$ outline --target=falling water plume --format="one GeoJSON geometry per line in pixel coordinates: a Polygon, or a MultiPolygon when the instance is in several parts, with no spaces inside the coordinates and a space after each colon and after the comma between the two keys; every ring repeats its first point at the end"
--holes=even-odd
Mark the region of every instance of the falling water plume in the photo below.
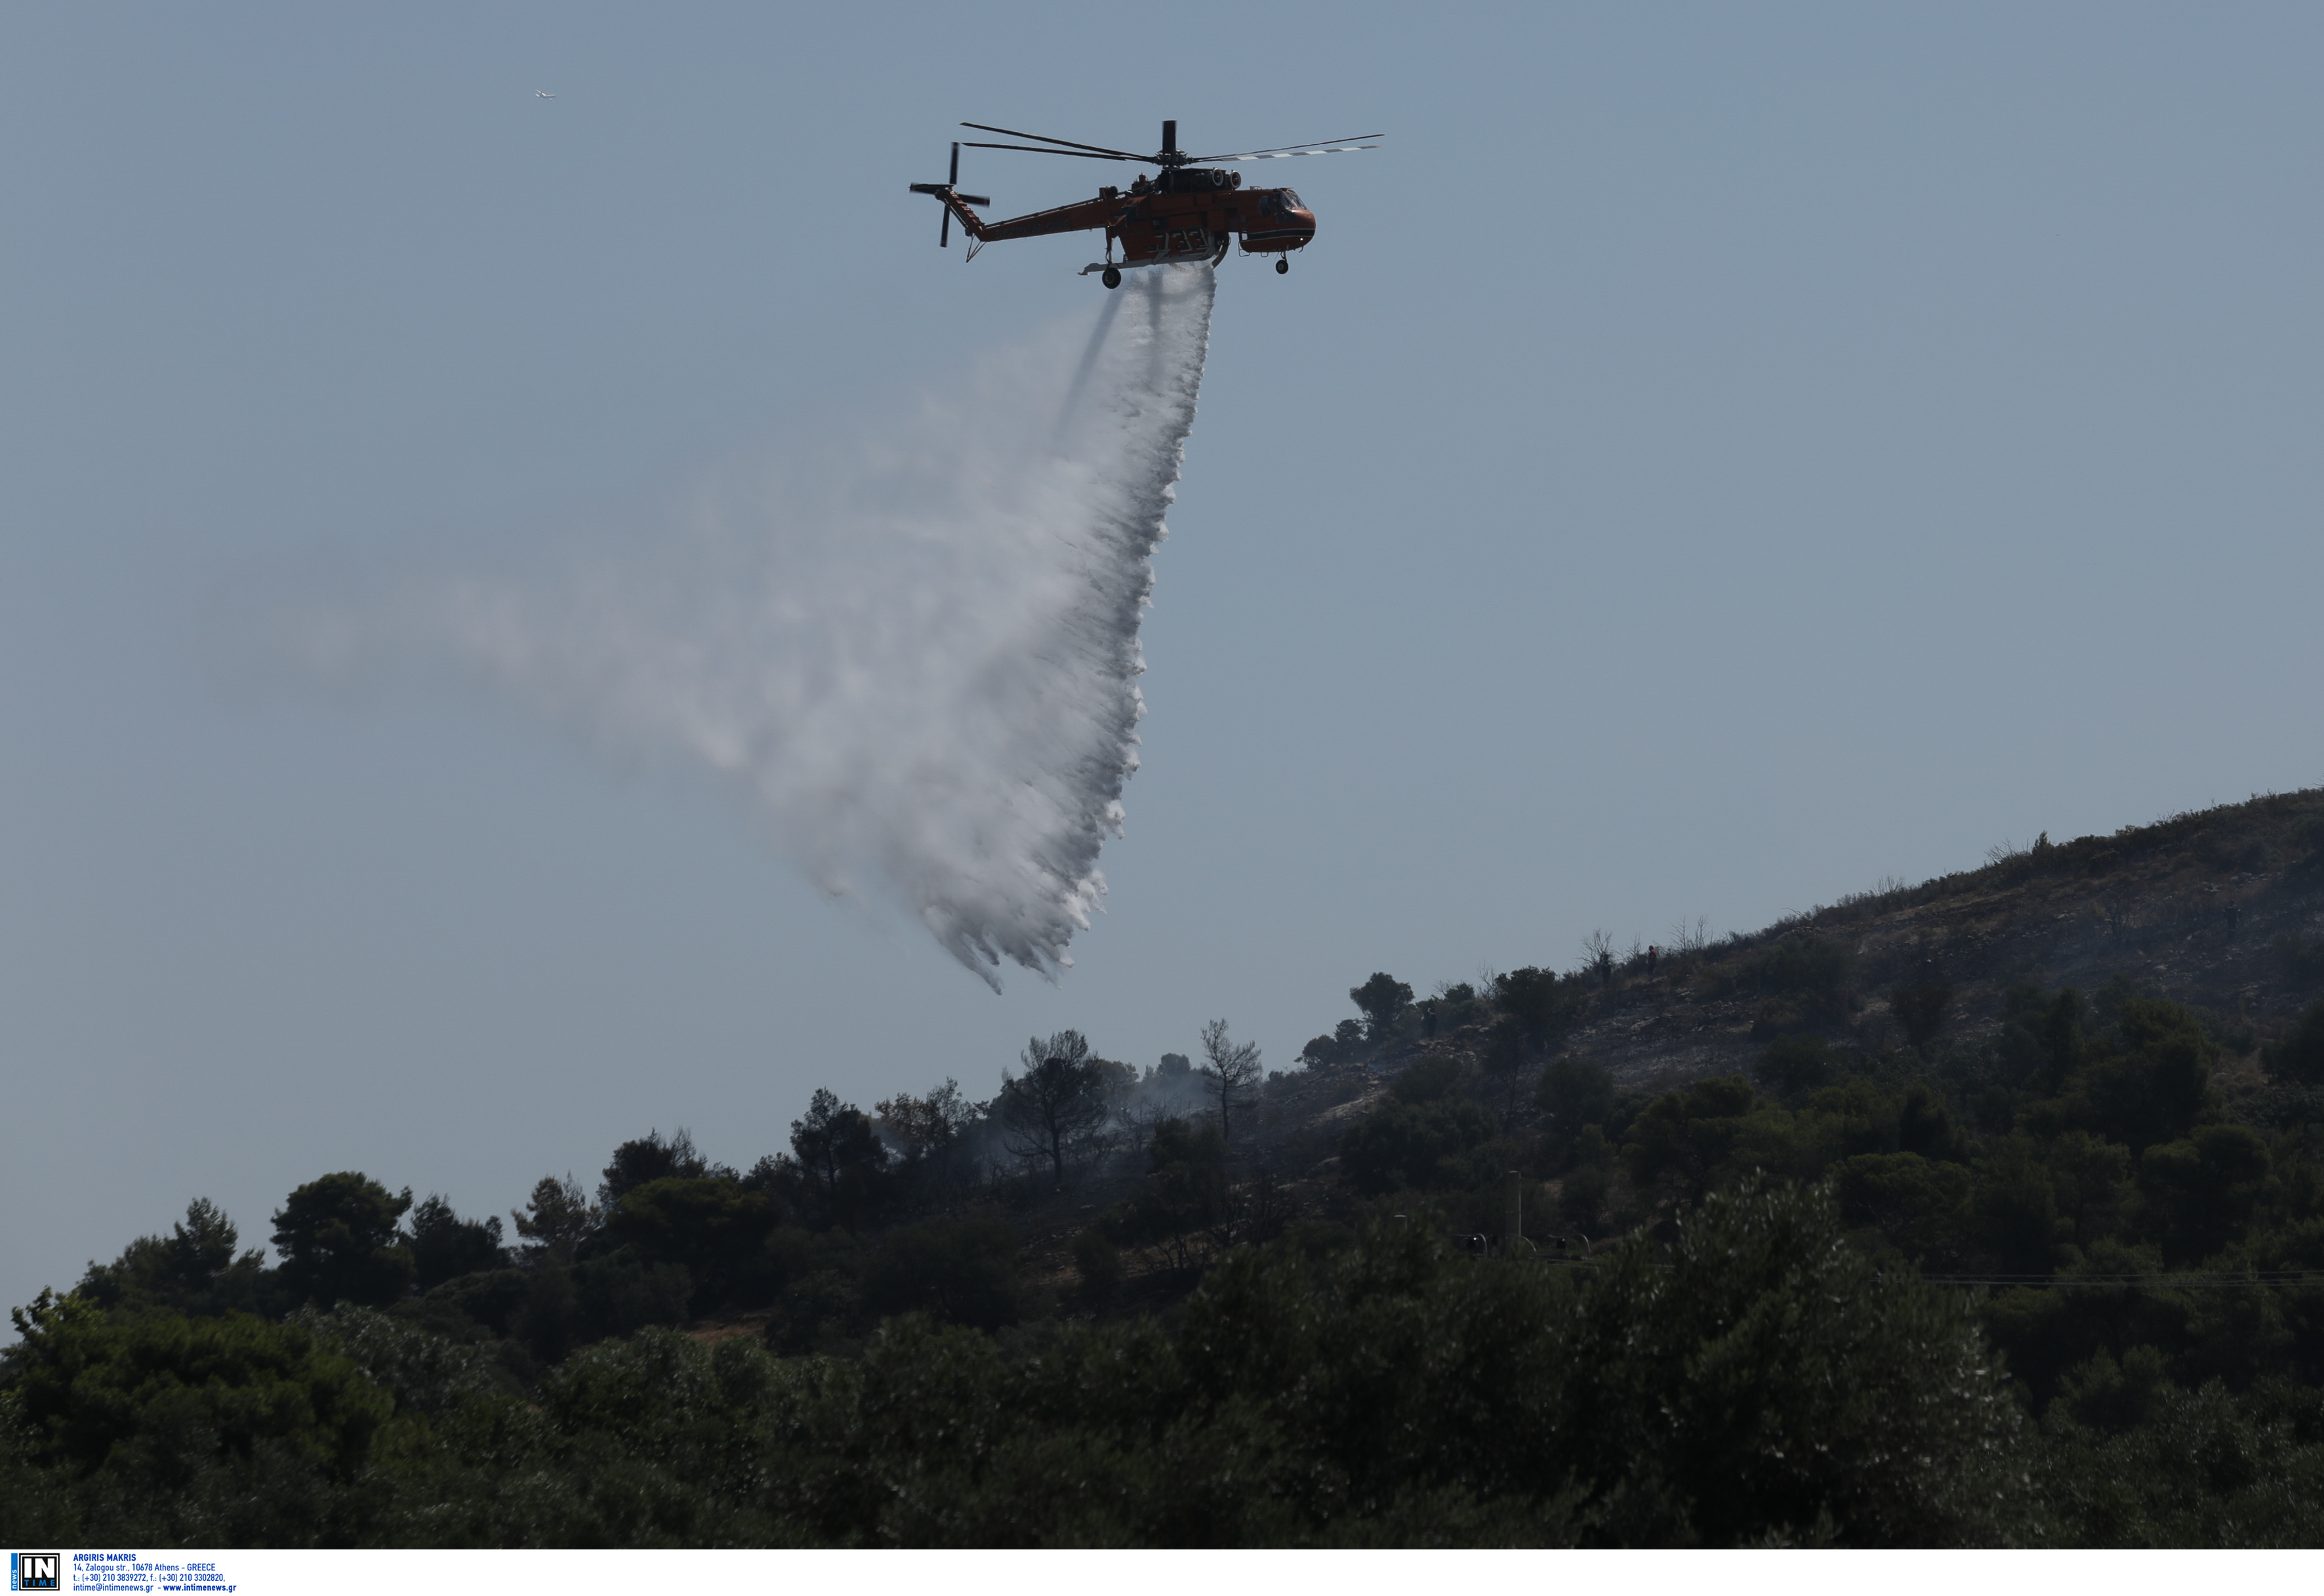
{"type": "Polygon", "coordinates": [[[1004,957],[1053,979],[1105,890],[1100,846],[1123,826],[1123,784],[1137,764],[1140,622],[1204,370],[1215,279],[1200,267],[1144,270],[1104,300],[1096,319],[991,356],[960,391],[926,400],[915,416],[807,458],[779,459],[753,503],[714,514],[678,542],[546,581],[472,578],[436,587],[392,628],[400,643],[466,664],[529,708],[630,744],[694,760],[746,789],[784,847],[819,886],[838,894],[874,891],[907,905],[944,946],[995,988],[1004,957]]]}

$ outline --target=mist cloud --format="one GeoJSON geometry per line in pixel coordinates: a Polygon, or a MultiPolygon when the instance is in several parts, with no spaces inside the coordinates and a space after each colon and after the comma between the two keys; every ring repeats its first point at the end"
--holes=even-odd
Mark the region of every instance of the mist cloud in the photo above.
{"type": "Polygon", "coordinates": [[[309,616],[310,654],[412,653],[456,662],[530,711],[627,744],[698,762],[742,787],[809,878],[834,894],[881,894],[914,913],[942,945],[997,989],[1003,959],[1053,977],[1106,890],[1098,854],[1123,823],[1123,782],[1137,765],[1139,629],[1202,377],[1215,279],[1204,267],[1140,271],[1104,300],[1093,329],[1081,322],[993,355],[954,391],[927,396],[914,415],[773,464],[758,490],[710,511],[681,539],[544,578],[470,577],[432,586],[392,617],[309,616]]]}

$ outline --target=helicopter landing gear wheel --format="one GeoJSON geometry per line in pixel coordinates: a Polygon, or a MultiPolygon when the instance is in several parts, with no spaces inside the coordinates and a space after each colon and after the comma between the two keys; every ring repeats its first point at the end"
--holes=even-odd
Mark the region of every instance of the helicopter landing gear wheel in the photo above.
{"type": "Polygon", "coordinates": [[[1279,257],[1275,264],[1275,271],[1279,274],[1287,274],[1290,268],[1287,257],[1279,257]]]}
{"type": "Polygon", "coordinates": [[[1108,290],[1117,289],[1122,281],[1120,272],[1118,269],[1109,266],[1102,274],[1102,281],[1108,290]]]}

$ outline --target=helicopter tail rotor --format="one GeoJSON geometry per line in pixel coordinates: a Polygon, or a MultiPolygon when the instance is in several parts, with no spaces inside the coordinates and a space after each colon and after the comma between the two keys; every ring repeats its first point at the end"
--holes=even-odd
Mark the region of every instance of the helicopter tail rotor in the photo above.
{"type": "MultiPolygon", "coordinates": [[[[917,183],[909,185],[910,192],[935,195],[944,206],[939,241],[940,247],[948,247],[950,223],[953,218],[955,204],[988,206],[992,203],[989,197],[959,194],[956,189],[961,144],[956,141],[952,144],[948,180],[942,184],[917,183]]],[[[969,218],[964,216],[964,231],[968,228],[969,218]]],[[[970,253],[975,253],[973,243],[970,253]]]]}

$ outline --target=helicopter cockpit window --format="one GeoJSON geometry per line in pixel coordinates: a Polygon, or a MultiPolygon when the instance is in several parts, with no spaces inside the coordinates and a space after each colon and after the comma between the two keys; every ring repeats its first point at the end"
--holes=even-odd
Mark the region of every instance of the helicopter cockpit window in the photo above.
{"type": "Polygon", "coordinates": [[[1286,188],[1282,192],[1282,204],[1288,208],[1304,208],[1304,203],[1294,190],[1286,188]]]}

